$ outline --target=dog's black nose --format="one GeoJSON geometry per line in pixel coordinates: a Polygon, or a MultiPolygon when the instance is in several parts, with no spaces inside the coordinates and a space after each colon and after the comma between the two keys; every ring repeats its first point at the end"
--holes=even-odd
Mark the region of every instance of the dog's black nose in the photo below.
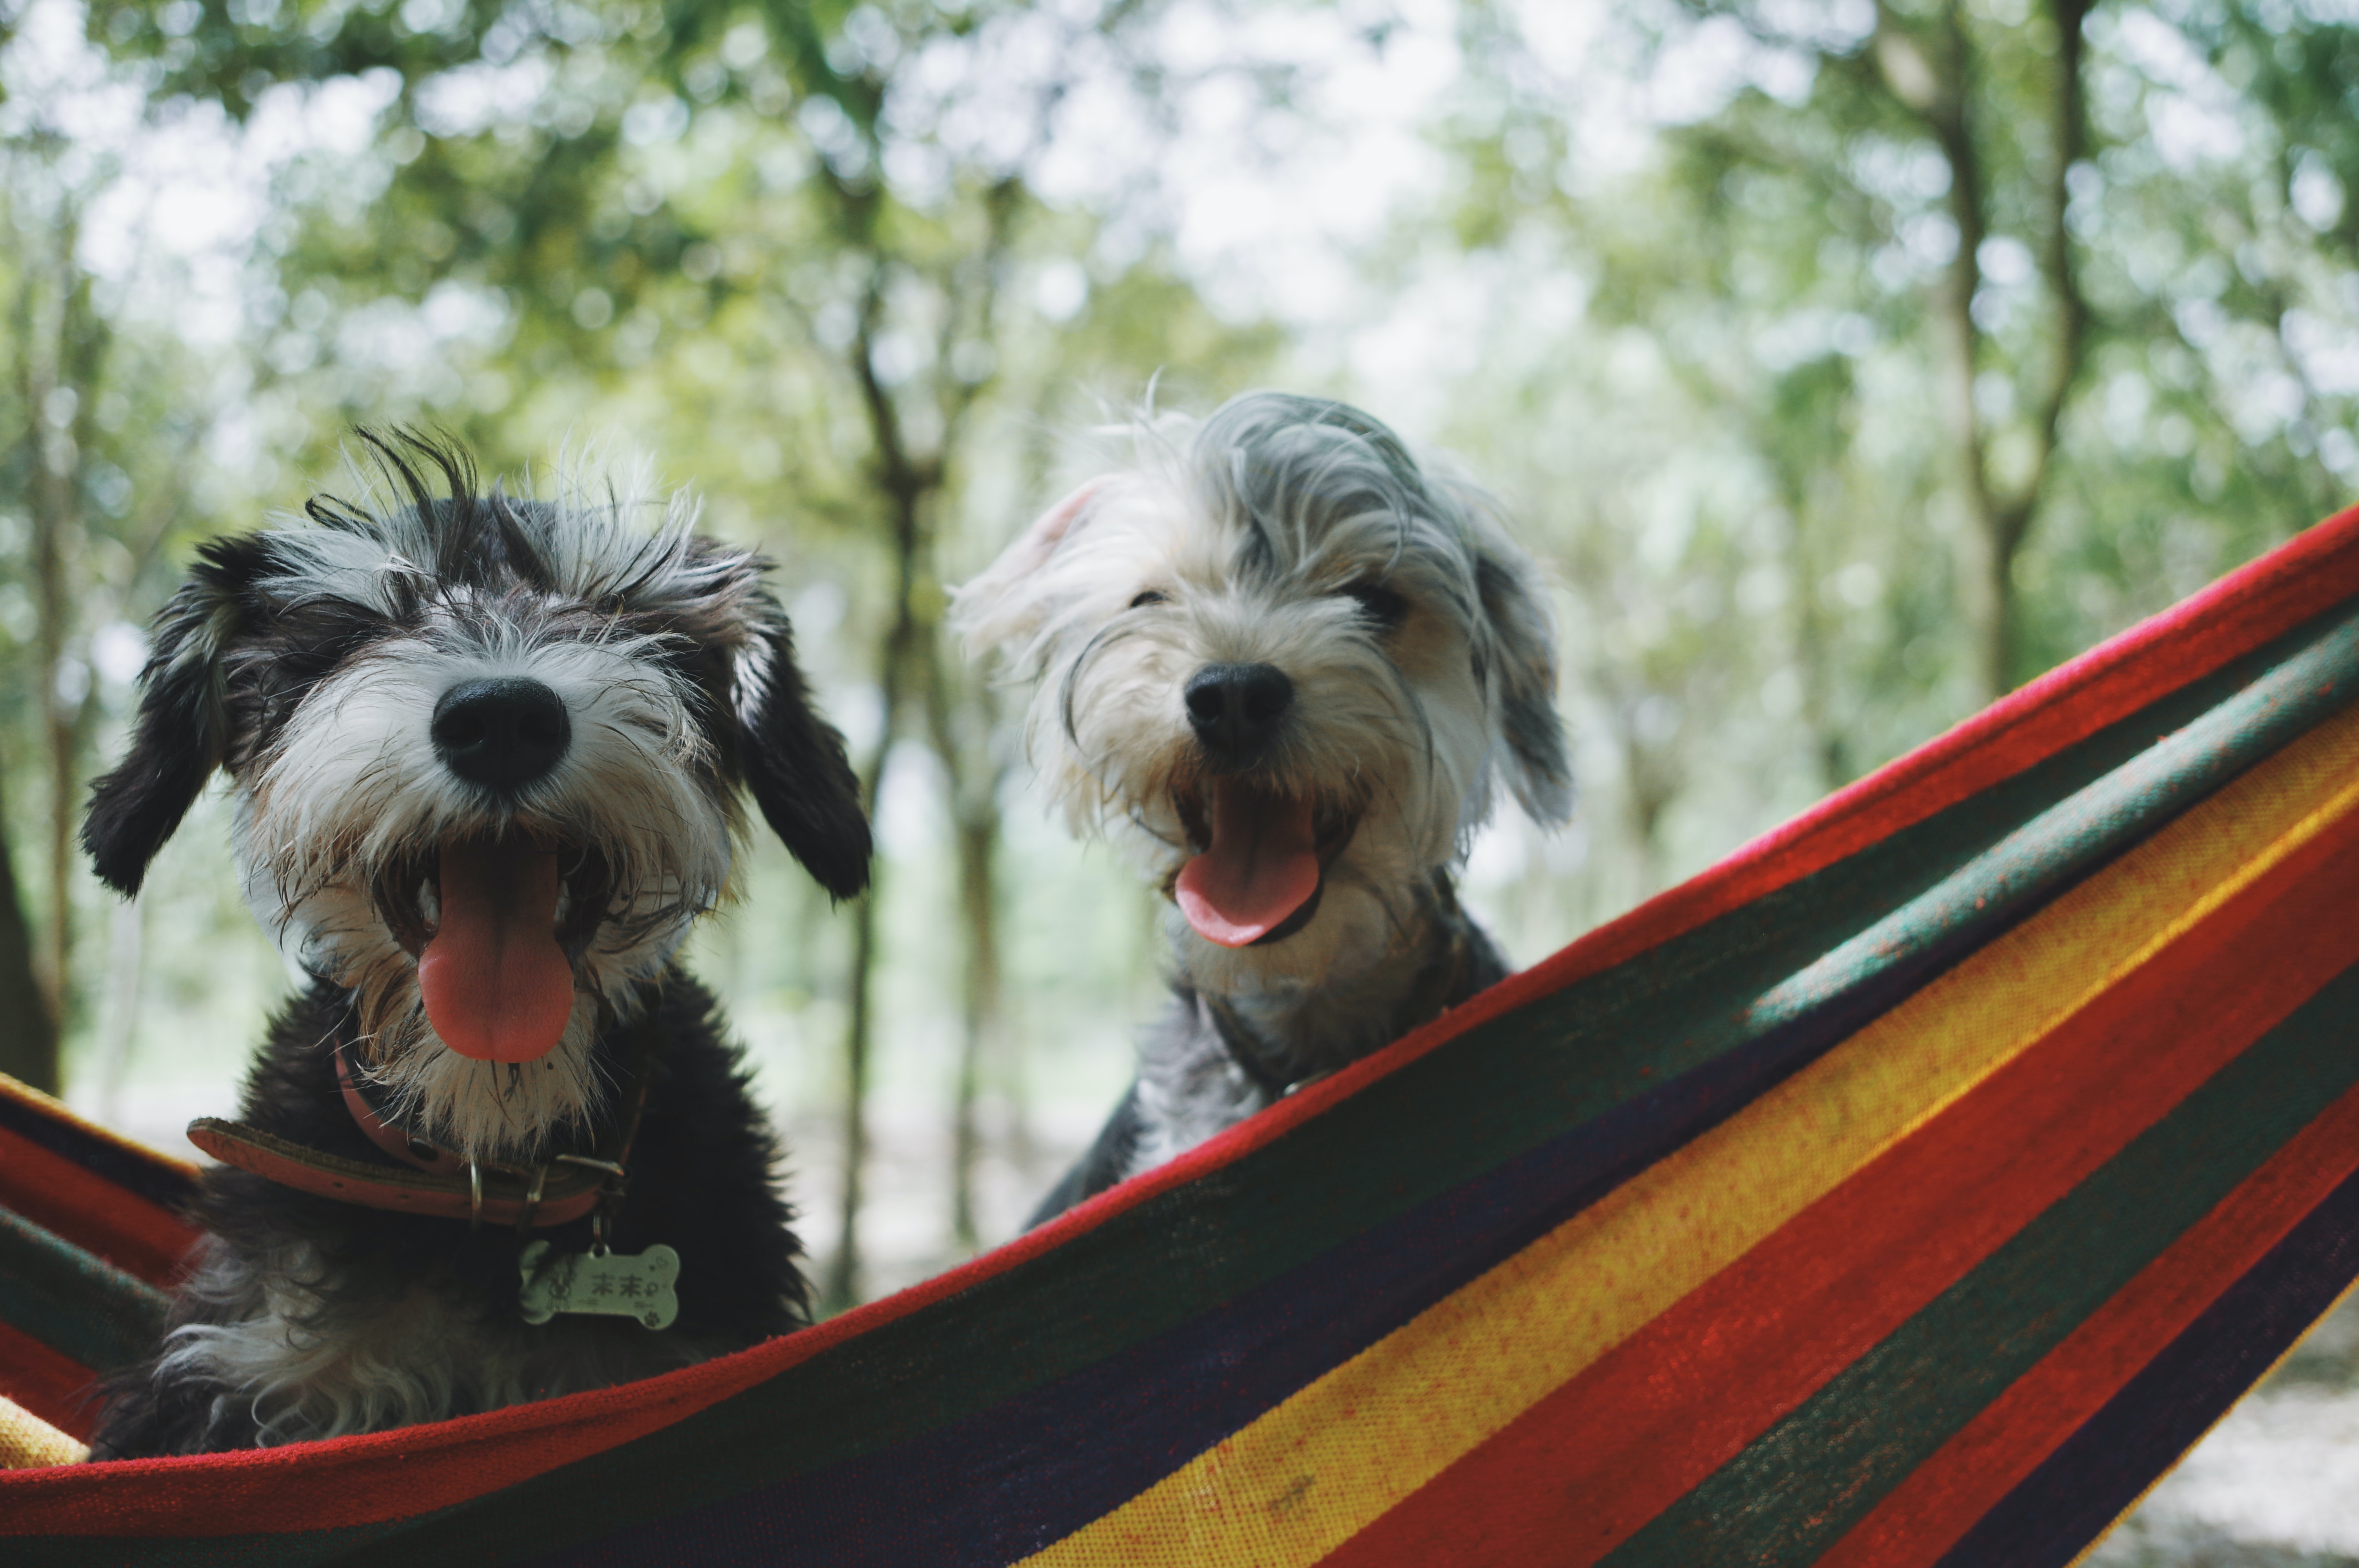
{"type": "Polygon", "coordinates": [[[1219,759],[1234,762],[1246,762],[1262,751],[1275,736],[1292,698],[1293,684],[1284,672],[1267,664],[1208,665],[1194,673],[1183,691],[1191,727],[1205,748],[1219,759]]]}
{"type": "Polygon", "coordinates": [[[549,773],[563,757],[570,744],[571,722],[564,703],[552,689],[538,681],[520,676],[470,680],[451,688],[436,703],[429,737],[445,765],[459,777],[496,791],[513,792],[549,773]]]}

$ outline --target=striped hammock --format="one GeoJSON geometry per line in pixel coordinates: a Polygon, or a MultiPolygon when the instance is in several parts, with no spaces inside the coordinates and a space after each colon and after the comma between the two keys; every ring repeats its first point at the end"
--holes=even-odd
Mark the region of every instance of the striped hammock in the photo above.
{"type": "MultiPolygon", "coordinates": [[[[745,1353],[632,1386],[404,1431],[237,1454],[0,1473],[0,1558],[15,1565],[374,1563],[1212,1565],[2065,1564],[2081,1553],[2333,1303],[2359,1271],[2359,591],[2358,509],[2058,671],[1528,972],[1180,1160],[931,1282],[745,1353]]],[[[0,1100],[0,1387],[33,1413],[71,1429],[86,1373],[132,1354],[186,1237],[169,1213],[188,1173],[19,1094],[0,1100]]]]}

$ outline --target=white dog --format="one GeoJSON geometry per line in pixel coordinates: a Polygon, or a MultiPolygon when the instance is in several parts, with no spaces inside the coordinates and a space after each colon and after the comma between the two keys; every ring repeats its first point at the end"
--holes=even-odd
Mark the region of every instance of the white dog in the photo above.
{"type": "Polygon", "coordinates": [[[1537,821],[1562,821],[1572,800],[1565,739],[1553,703],[1557,667],[1551,622],[1532,562],[1506,537],[1484,497],[1419,468],[1391,431],[1362,412],[1334,402],[1259,392],[1234,398],[1198,427],[1169,417],[1136,427],[1137,464],[1089,481],[1051,509],[957,597],[956,617],[975,653],[995,652],[1037,687],[1027,732],[1033,759],[1077,831],[1109,830],[1135,844],[1178,913],[1170,926],[1174,1003],[1144,1041],[1139,1076],[1093,1148],[1039,1206],[1033,1224],[1192,1146],[1312,1078],[1373,1052],[1508,972],[1495,946],[1458,908],[1451,876],[1502,776],[1537,821]]]}

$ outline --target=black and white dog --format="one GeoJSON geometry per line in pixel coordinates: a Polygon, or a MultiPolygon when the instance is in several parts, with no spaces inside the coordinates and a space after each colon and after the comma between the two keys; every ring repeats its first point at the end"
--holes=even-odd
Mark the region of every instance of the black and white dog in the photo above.
{"type": "Polygon", "coordinates": [[[421,438],[365,438],[375,474],[369,504],[315,498],[304,522],[212,542],[158,619],[129,756],[96,785],[83,836],[101,879],[127,895],[217,766],[234,782],[236,856],[250,907],[310,984],[276,1020],[245,1087],[240,1121],[199,1121],[190,1136],[227,1163],[204,1175],[197,1216],[209,1233],[154,1358],[113,1380],[92,1445],[98,1458],[182,1454],[384,1429],[623,1381],[742,1347],[805,1322],[805,1290],[775,1172],[779,1152],[710,998],[671,961],[691,922],[723,898],[743,823],[741,784],[799,861],[837,899],[865,886],[871,838],[840,738],[812,709],[762,558],[693,533],[691,507],[675,499],[650,529],[611,489],[543,503],[478,492],[465,459],[421,438]]]}
{"type": "Polygon", "coordinates": [[[1040,1205],[1034,1224],[1238,1122],[1302,1082],[1364,1056],[1508,972],[1495,945],[1458,908],[1452,874],[1503,776],[1536,820],[1559,822],[1571,811],[1571,766],[1553,698],[1557,669],[1552,623],[1535,570],[1479,493],[1420,468],[1386,426],[1335,402],[1262,392],[1234,398],[1197,427],[1169,418],[1136,427],[1136,464],[1087,483],[1045,514],[956,600],[968,643],[1037,683],[1027,735],[1033,759],[1077,831],[1112,829],[1135,845],[1169,899],[1173,1003],[1143,1040],[1138,1076],[1088,1153],[1040,1205]]]}

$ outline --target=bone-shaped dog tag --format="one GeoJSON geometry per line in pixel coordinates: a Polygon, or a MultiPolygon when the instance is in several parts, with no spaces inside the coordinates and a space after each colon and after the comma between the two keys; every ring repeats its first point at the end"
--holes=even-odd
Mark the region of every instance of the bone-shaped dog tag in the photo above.
{"type": "Polygon", "coordinates": [[[559,1314],[622,1315],[636,1318],[648,1329],[662,1330],[675,1320],[679,1308],[674,1288],[679,1271],[679,1254],[668,1245],[657,1244],[636,1255],[558,1251],[549,1240],[536,1240],[522,1249],[519,1308],[526,1323],[544,1324],[559,1314]]]}

